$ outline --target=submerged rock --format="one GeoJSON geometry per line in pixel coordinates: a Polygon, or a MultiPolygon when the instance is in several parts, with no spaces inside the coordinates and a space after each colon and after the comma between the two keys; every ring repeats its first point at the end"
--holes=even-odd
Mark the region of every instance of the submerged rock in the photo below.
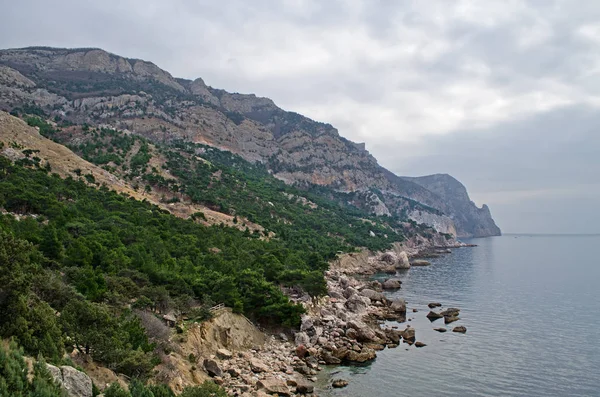
{"type": "Polygon", "coordinates": [[[462,333],[466,333],[467,330],[465,326],[456,326],[458,327],[454,327],[453,332],[462,333]]]}
{"type": "Polygon", "coordinates": [[[332,387],[337,388],[341,388],[345,387],[350,383],[346,380],[344,379],[334,379],[332,383],[332,387]]]}
{"type": "Polygon", "coordinates": [[[412,260],[411,266],[427,266],[431,265],[431,262],[422,259],[412,260]]]}
{"type": "Polygon", "coordinates": [[[441,333],[447,332],[447,329],[445,328],[441,328],[442,327],[438,328],[435,328],[434,330],[441,333]]]}

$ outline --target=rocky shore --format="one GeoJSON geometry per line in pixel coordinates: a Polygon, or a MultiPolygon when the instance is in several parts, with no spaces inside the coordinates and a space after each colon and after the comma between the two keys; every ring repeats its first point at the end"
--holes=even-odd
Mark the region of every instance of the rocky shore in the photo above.
{"type": "MultiPolygon", "coordinates": [[[[345,254],[332,263],[326,275],[328,294],[315,303],[302,296],[292,297],[304,302],[307,312],[303,317],[300,329],[292,335],[284,334],[272,335],[263,346],[235,354],[223,349],[203,361],[206,372],[213,377],[215,382],[222,385],[234,396],[261,396],[270,395],[289,396],[313,394],[317,373],[326,365],[335,365],[345,363],[365,363],[377,357],[377,351],[396,347],[401,343],[422,347],[426,345],[418,341],[415,329],[408,325],[400,325],[406,321],[406,302],[402,299],[388,299],[384,292],[401,289],[401,281],[393,276],[382,282],[371,280],[366,277],[378,273],[396,274],[398,270],[410,269],[411,259],[442,255],[450,252],[450,248],[467,246],[454,240],[444,241],[419,240],[415,239],[401,244],[395,244],[392,250],[381,253],[364,252],[345,254]],[[389,325],[390,321],[395,321],[397,325],[389,325]],[[388,325],[382,326],[385,321],[388,325]]],[[[441,313],[431,312],[440,317],[431,319],[444,318],[448,324],[458,318],[458,309],[447,309],[441,313]]],[[[334,379],[331,387],[343,387],[347,382],[342,379],[334,379]]],[[[466,332],[466,329],[456,327],[455,332],[466,332]]],[[[432,303],[433,310],[438,304],[432,303]]]]}

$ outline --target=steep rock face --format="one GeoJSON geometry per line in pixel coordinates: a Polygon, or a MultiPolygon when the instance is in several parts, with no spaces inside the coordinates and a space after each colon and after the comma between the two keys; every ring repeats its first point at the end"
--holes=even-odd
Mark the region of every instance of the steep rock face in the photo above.
{"type": "Polygon", "coordinates": [[[450,204],[442,192],[434,191],[409,178],[401,178],[380,166],[364,146],[341,137],[334,127],[279,108],[270,99],[224,91],[207,86],[202,79],[191,80],[177,79],[150,62],[122,57],[97,49],[63,49],[33,47],[21,49],[0,50],[0,110],[10,111],[14,109],[34,106],[40,108],[52,118],[59,117],[78,124],[105,125],[139,134],[158,142],[167,142],[182,139],[210,145],[236,153],[248,160],[265,163],[276,177],[289,183],[322,185],[343,192],[365,192],[353,204],[381,215],[396,215],[407,217],[416,210],[437,216],[435,224],[444,225],[445,232],[454,228],[459,236],[496,234],[483,210],[476,216],[473,208],[450,204]],[[375,188],[377,197],[370,194],[375,188]],[[457,213],[467,209],[468,214],[457,213]]]}
{"type": "Polygon", "coordinates": [[[482,208],[478,208],[470,199],[466,189],[464,185],[450,175],[444,174],[437,174],[421,177],[405,177],[404,179],[411,181],[422,186],[428,190],[433,192],[442,198],[446,203],[448,207],[456,228],[458,237],[477,237],[494,236],[502,234],[500,230],[492,218],[488,206],[484,204],[482,208]]]}

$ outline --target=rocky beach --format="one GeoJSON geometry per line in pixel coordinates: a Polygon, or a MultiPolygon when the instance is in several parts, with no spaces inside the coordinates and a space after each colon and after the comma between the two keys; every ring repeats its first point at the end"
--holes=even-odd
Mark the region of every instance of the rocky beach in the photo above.
{"type": "MultiPolygon", "coordinates": [[[[308,296],[291,296],[295,300],[304,302],[307,312],[303,317],[300,329],[292,335],[284,333],[270,335],[262,346],[254,346],[249,350],[234,352],[222,348],[202,361],[204,368],[215,382],[225,387],[232,396],[255,396],[274,395],[287,396],[313,394],[317,375],[324,367],[330,365],[367,363],[377,357],[377,351],[396,348],[402,343],[419,348],[427,345],[418,340],[418,332],[409,324],[405,324],[407,316],[407,303],[402,298],[388,299],[385,292],[401,290],[401,281],[393,276],[399,271],[407,271],[413,265],[421,266],[429,264],[423,258],[448,254],[451,249],[467,246],[455,240],[426,239],[421,238],[395,244],[390,251],[375,253],[365,251],[342,255],[332,263],[326,275],[328,295],[313,303],[308,296]],[[390,276],[383,281],[372,280],[370,276],[385,272],[390,276]]],[[[459,309],[453,308],[437,311],[441,304],[433,301],[429,307],[433,310],[426,316],[432,321],[443,317],[447,324],[458,319],[459,309]]],[[[329,383],[334,388],[346,387],[348,380],[332,378],[329,383]]],[[[460,328],[454,332],[467,332],[460,328]]]]}

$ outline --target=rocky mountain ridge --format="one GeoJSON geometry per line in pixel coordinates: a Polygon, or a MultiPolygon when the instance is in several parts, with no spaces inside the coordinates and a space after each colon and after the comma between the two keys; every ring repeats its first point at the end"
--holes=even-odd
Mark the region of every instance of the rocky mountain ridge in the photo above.
{"type": "Polygon", "coordinates": [[[363,145],[342,138],[334,127],[279,108],[270,99],[228,92],[207,86],[202,79],[191,80],[177,79],[150,62],[125,58],[97,49],[60,49],[40,47],[0,50],[0,109],[10,111],[21,109],[40,112],[50,117],[77,124],[102,125],[129,131],[161,143],[183,140],[206,144],[238,154],[248,160],[264,163],[276,177],[289,183],[307,186],[320,185],[337,191],[357,193],[354,205],[380,215],[395,215],[436,226],[440,232],[455,234],[461,237],[497,235],[499,231],[486,207],[479,209],[463,194],[449,194],[454,188],[439,188],[429,183],[429,179],[400,178],[382,167],[363,145]]]}

